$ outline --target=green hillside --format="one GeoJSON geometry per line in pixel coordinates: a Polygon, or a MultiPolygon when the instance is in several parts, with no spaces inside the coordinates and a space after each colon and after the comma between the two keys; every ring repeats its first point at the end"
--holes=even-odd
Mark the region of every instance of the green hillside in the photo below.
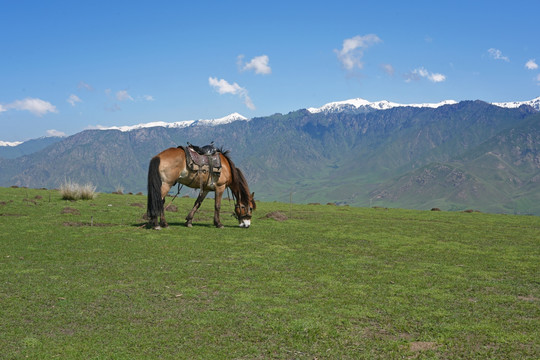
{"type": "Polygon", "coordinates": [[[432,207],[454,210],[463,210],[467,208],[481,209],[485,211],[522,214],[540,214],[540,115],[537,114],[526,119],[517,126],[502,131],[478,146],[444,164],[436,163],[408,173],[379,187],[371,193],[371,197],[383,205],[387,204],[428,209],[432,207]]]}

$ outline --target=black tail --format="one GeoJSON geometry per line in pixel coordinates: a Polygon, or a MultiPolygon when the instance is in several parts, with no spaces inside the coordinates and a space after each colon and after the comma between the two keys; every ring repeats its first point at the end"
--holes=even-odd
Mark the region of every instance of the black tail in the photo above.
{"type": "Polygon", "coordinates": [[[147,192],[148,190],[147,205],[147,214],[150,220],[158,218],[163,211],[163,202],[161,196],[161,191],[162,181],[159,172],[160,158],[156,156],[150,162],[148,173],[148,185],[147,192]]]}

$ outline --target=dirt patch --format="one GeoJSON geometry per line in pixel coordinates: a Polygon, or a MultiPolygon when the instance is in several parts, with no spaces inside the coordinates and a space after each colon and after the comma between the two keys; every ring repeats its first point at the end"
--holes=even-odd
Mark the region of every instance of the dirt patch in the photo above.
{"type": "Polygon", "coordinates": [[[65,222],[64,221],[63,226],[72,227],[80,227],[89,226],[102,227],[115,226],[115,224],[96,223],[78,222],[65,222]]]}
{"type": "Polygon", "coordinates": [[[178,207],[176,205],[170,204],[167,206],[166,206],[165,210],[171,212],[178,212],[178,207]]]}
{"type": "Polygon", "coordinates": [[[8,200],[10,201],[5,202],[7,201],[0,201],[0,205],[4,206],[2,205],[7,205],[9,203],[13,203],[13,200],[8,200]]]}
{"type": "Polygon", "coordinates": [[[434,350],[438,347],[437,343],[433,342],[428,342],[419,341],[415,342],[411,342],[410,345],[410,351],[415,352],[419,352],[429,350],[434,350]]]}
{"type": "Polygon", "coordinates": [[[441,211],[441,209],[439,208],[432,208],[431,211],[441,211]]]}
{"type": "Polygon", "coordinates": [[[138,203],[131,203],[130,206],[142,208],[146,207],[143,205],[145,204],[138,203]]]}
{"type": "Polygon", "coordinates": [[[531,295],[527,296],[519,296],[517,297],[519,300],[526,301],[530,302],[539,301],[540,299],[535,297],[531,295]]]}
{"type": "Polygon", "coordinates": [[[280,222],[283,221],[287,220],[288,218],[285,214],[279,211],[273,211],[275,212],[271,212],[265,215],[264,217],[270,219],[270,218],[280,222]]]}
{"type": "Polygon", "coordinates": [[[61,214],[67,214],[80,215],[80,211],[76,209],[69,207],[64,207],[66,208],[62,209],[61,214]]]}

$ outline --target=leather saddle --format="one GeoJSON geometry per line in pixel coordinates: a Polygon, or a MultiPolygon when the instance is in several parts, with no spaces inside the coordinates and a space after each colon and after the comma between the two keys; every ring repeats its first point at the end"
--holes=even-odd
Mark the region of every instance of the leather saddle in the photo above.
{"type": "MultiPolygon", "coordinates": [[[[183,148],[186,155],[186,162],[189,169],[193,171],[201,172],[204,174],[209,173],[210,175],[209,180],[211,185],[219,178],[221,171],[221,164],[220,151],[213,145],[213,141],[210,145],[200,147],[193,145],[188,142],[188,146],[183,148]]],[[[201,182],[201,189],[203,184],[201,182]]]]}
{"type": "Polygon", "coordinates": [[[201,147],[194,145],[193,145],[188,142],[188,147],[189,147],[196,151],[198,154],[203,155],[214,155],[219,150],[214,146],[214,142],[212,142],[208,145],[201,147]]]}

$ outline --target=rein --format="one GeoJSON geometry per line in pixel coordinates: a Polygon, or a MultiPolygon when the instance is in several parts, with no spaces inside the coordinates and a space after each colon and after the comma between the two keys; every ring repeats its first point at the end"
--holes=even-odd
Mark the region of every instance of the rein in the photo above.
{"type": "Polygon", "coordinates": [[[232,213],[232,216],[236,218],[237,220],[238,218],[235,212],[233,211],[232,210],[231,201],[230,192],[229,194],[229,189],[227,186],[227,191],[229,207],[231,209],[232,213]]]}
{"type": "Polygon", "coordinates": [[[172,204],[172,203],[179,194],[183,186],[183,183],[182,186],[179,182],[178,184],[178,189],[176,194],[171,201],[169,205],[172,204]]]}

